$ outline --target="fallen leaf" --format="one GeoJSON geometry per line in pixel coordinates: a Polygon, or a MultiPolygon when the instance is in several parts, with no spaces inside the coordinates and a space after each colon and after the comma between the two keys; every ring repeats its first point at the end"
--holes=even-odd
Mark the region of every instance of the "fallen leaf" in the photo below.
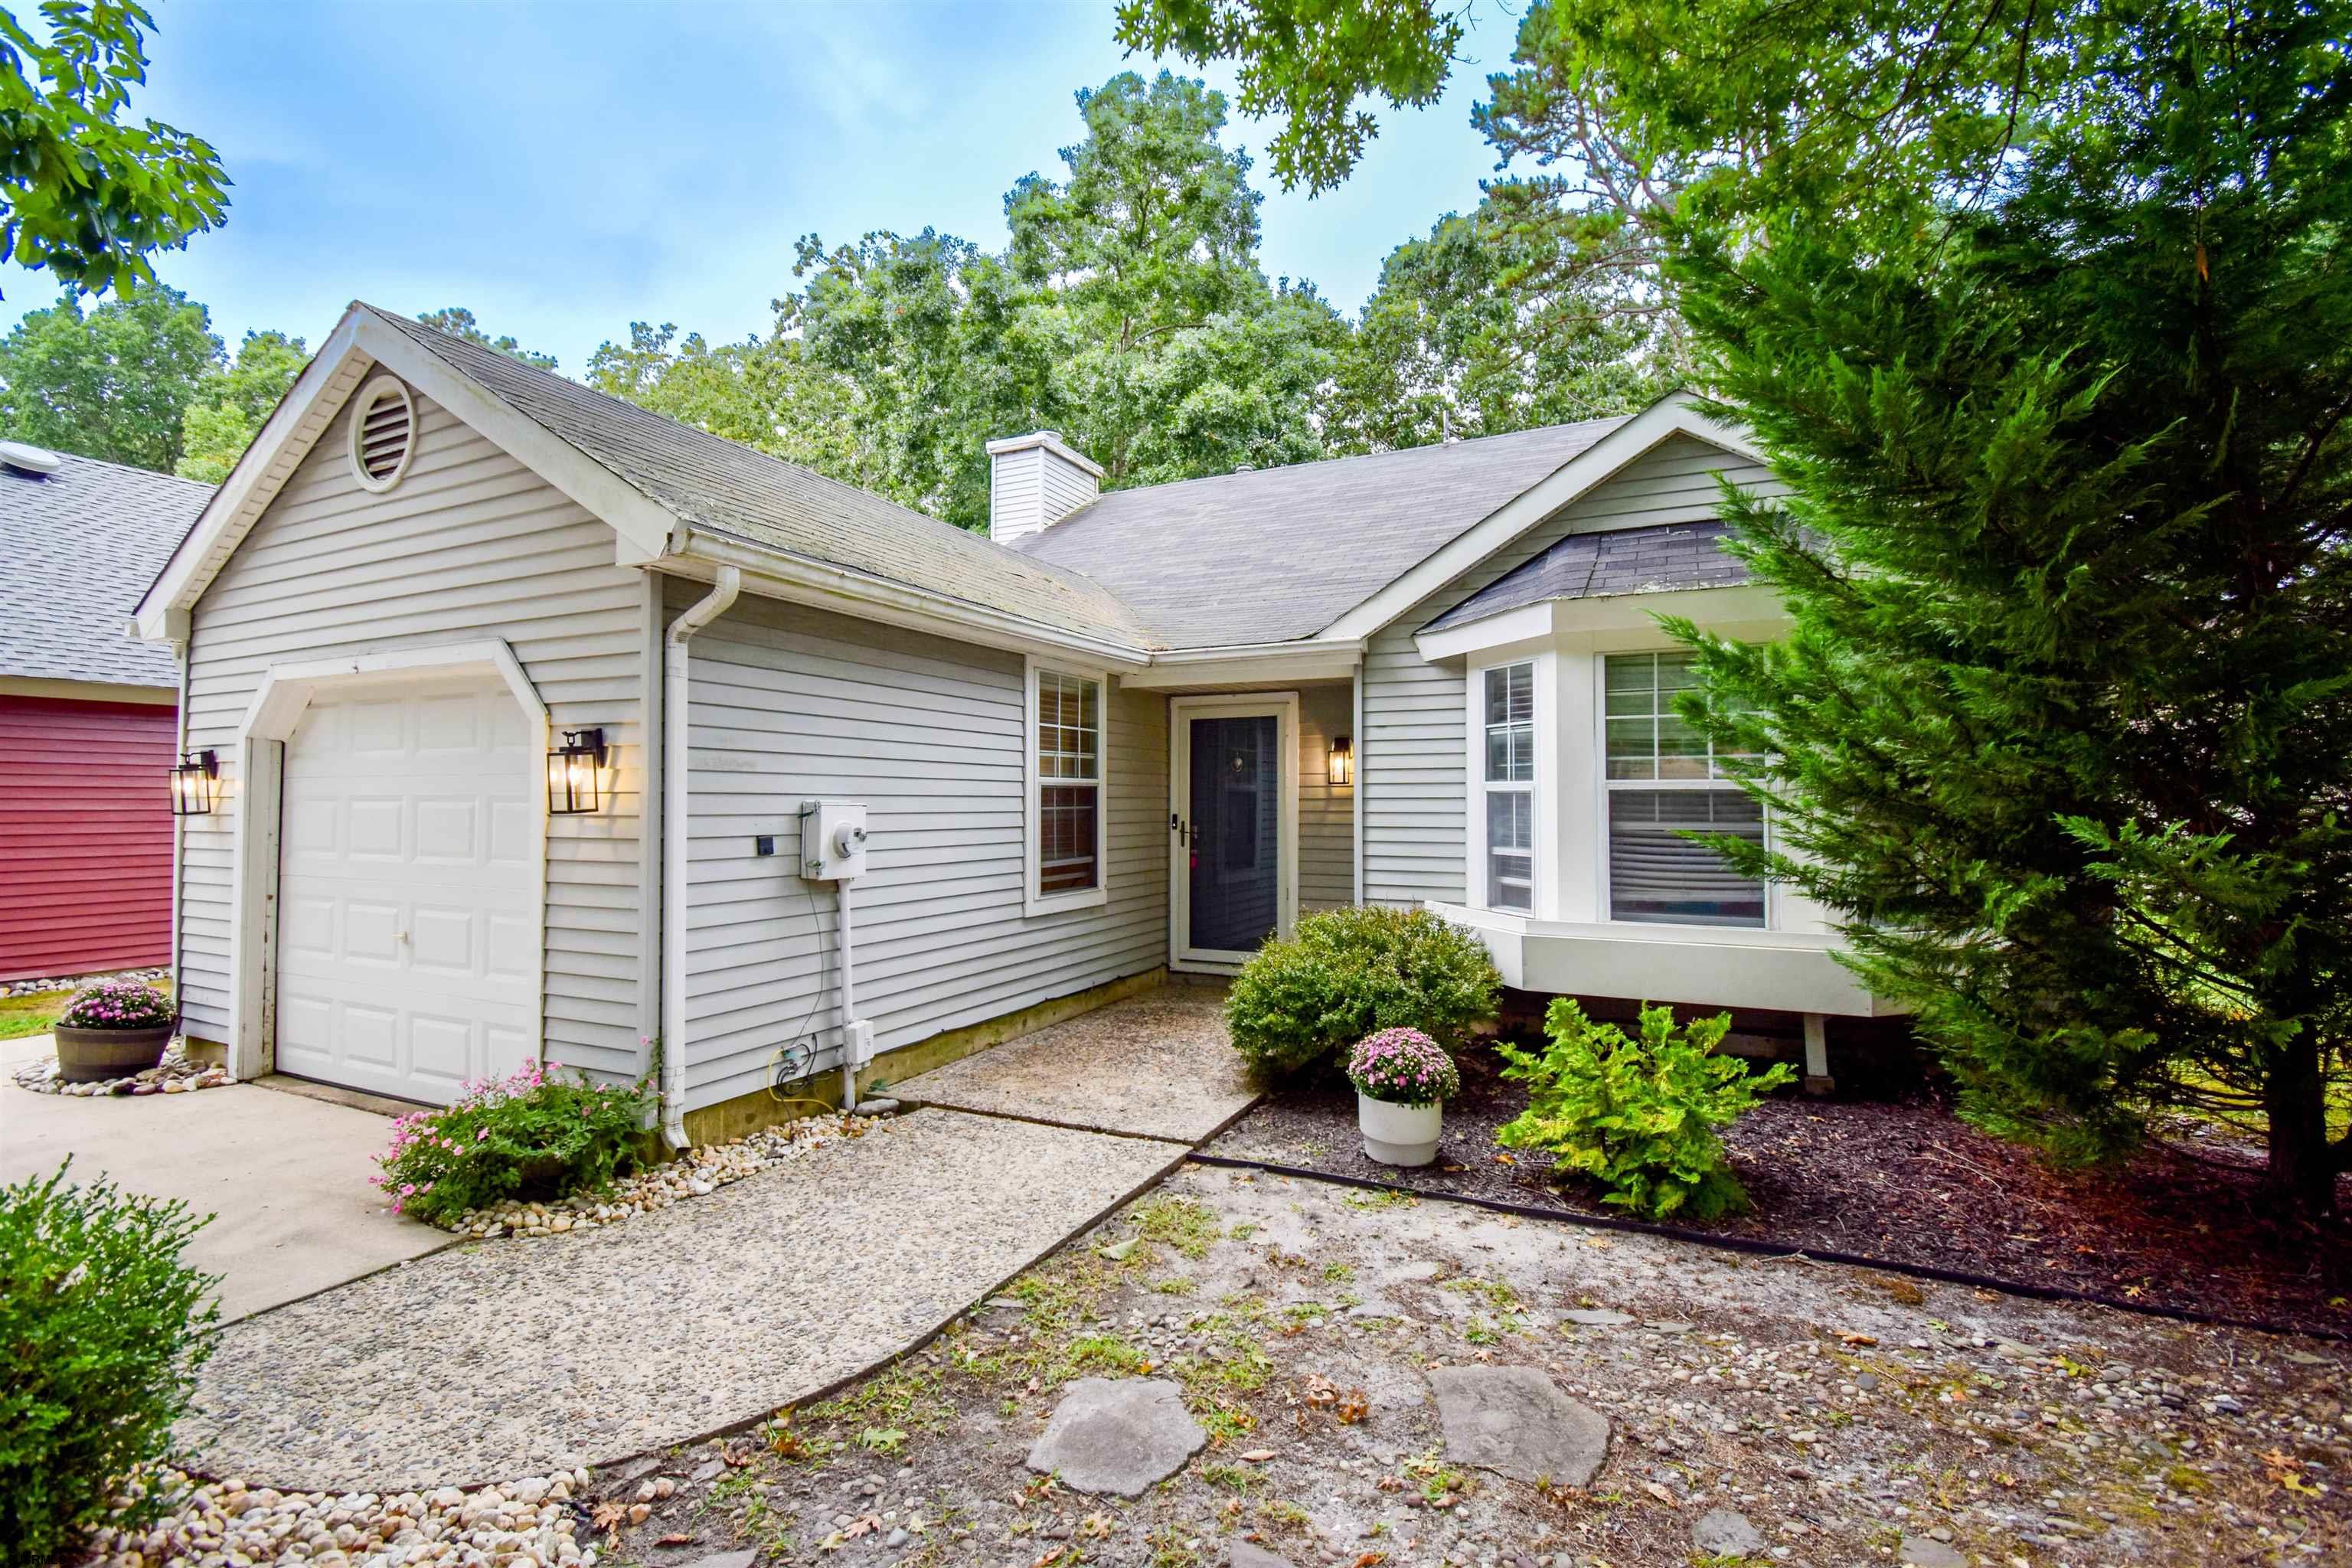
{"type": "Polygon", "coordinates": [[[1643,1483],[1645,1491],[1661,1502],[1671,1508],[1679,1506],[1671,1491],[1660,1483],[1654,1481],[1646,1481],[1643,1483]]]}
{"type": "Polygon", "coordinates": [[[1354,1425],[1365,1419],[1369,1413],[1368,1394],[1362,1389],[1349,1391],[1337,1405],[1332,1413],[1342,1425],[1354,1425]]]}
{"type": "Polygon", "coordinates": [[[1099,1255],[1109,1260],[1123,1262],[1133,1255],[1139,1242],[1139,1237],[1130,1237],[1125,1240],[1097,1249],[1099,1255]]]}
{"type": "Polygon", "coordinates": [[[1271,1460],[1276,1455],[1276,1451],[1268,1448],[1259,1448],[1244,1452],[1238,1457],[1243,1460],[1254,1463],[1262,1463],[1271,1460]]]}
{"type": "Polygon", "coordinates": [[[696,1540],[692,1535],[681,1532],[673,1532],[660,1537],[656,1543],[663,1546],[676,1546],[690,1544],[696,1540]]]}
{"type": "Polygon", "coordinates": [[[1877,1345],[1880,1342],[1874,1336],[1859,1332],[1849,1331],[1839,1334],[1841,1342],[1849,1345],[1868,1347],[1877,1345]]]}

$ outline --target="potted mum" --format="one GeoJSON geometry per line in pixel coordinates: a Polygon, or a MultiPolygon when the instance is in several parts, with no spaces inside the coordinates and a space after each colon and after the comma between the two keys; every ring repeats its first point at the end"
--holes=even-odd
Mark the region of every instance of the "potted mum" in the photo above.
{"type": "Polygon", "coordinates": [[[1425,1034],[1413,1028],[1391,1028],[1370,1035],[1352,1047],[1346,1074],[1358,1091],[1360,1129],[1366,1155],[1375,1162],[1400,1166],[1423,1166],[1434,1160],[1441,1134],[1443,1101],[1459,1092],[1459,1073],[1446,1050],[1425,1034]]]}
{"type": "Polygon", "coordinates": [[[96,1082],[130,1077],[158,1066],[174,1032],[177,1018],[173,1000],[156,986],[137,981],[110,981],[88,987],[75,995],[53,1029],[60,1076],[68,1082],[96,1082]]]}

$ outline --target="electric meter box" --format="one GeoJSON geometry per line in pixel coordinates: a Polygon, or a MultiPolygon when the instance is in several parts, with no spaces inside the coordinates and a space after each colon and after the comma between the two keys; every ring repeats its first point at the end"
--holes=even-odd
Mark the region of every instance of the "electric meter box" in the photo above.
{"type": "Polygon", "coordinates": [[[844,881],[865,875],[866,868],[867,813],[865,803],[832,800],[811,800],[803,803],[803,875],[810,880],[844,881]]]}

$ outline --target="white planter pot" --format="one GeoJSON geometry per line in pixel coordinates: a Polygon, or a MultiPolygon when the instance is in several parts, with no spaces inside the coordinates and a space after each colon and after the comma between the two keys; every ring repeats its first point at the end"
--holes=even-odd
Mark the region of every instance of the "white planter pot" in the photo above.
{"type": "Polygon", "coordinates": [[[1359,1126],[1367,1156],[1377,1163],[1415,1168],[1432,1163],[1437,1153],[1442,1126],[1442,1102],[1409,1106],[1372,1099],[1359,1092],[1359,1126]]]}

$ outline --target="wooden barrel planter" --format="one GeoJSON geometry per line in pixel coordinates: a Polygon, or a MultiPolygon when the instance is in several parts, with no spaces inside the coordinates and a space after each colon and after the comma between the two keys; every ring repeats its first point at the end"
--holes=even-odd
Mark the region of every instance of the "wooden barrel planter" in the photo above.
{"type": "Polygon", "coordinates": [[[144,1027],[103,1029],[56,1026],[52,1033],[57,1050],[60,1076],[68,1082],[96,1082],[130,1077],[159,1066],[176,1027],[170,1023],[144,1027]]]}

